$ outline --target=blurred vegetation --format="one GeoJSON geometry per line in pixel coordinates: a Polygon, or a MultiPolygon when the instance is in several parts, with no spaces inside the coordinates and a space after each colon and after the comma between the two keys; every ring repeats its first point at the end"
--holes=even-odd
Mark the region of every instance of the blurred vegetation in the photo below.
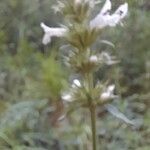
{"type": "MultiPolygon", "coordinates": [[[[3,150],[66,150],[79,150],[88,149],[89,143],[90,128],[87,124],[86,116],[88,112],[83,112],[79,110],[70,114],[69,121],[65,120],[54,123],[62,113],[64,109],[60,101],[60,92],[67,87],[68,71],[63,64],[63,58],[60,56],[65,53],[58,49],[61,41],[53,40],[51,45],[44,47],[41,42],[43,34],[39,23],[43,21],[51,26],[57,26],[61,21],[61,17],[53,13],[51,8],[55,1],[51,0],[1,0],[0,3],[0,149],[3,150]]],[[[120,101],[113,101],[114,104],[131,119],[135,119],[139,125],[136,127],[131,127],[108,115],[105,110],[98,109],[98,131],[99,141],[102,150],[149,150],[150,148],[150,100],[150,10],[150,4],[149,0],[128,0],[130,11],[128,17],[124,23],[124,27],[119,26],[115,28],[107,30],[99,39],[111,41],[116,47],[106,46],[99,42],[95,46],[100,49],[108,51],[116,56],[121,62],[112,69],[106,68],[102,68],[97,74],[98,78],[108,78],[116,83],[117,88],[115,92],[121,96],[120,101]]],[[[114,8],[124,0],[116,0],[114,8]]],[[[95,12],[99,10],[100,6],[95,9],[95,12]]]]}

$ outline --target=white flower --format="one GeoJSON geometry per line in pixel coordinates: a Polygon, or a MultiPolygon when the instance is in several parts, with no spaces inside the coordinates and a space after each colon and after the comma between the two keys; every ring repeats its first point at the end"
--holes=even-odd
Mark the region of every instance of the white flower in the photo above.
{"type": "Polygon", "coordinates": [[[111,5],[111,4],[110,0],[106,0],[106,1],[102,9],[98,15],[92,20],[91,20],[90,24],[91,28],[95,28],[95,27],[99,28],[103,28],[107,26],[109,26],[113,27],[120,23],[121,23],[122,19],[127,15],[128,9],[128,4],[126,3],[122,5],[120,5],[120,7],[116,10],[114,14],[110,15],[111,5]]]}
{"type": "Polygon", "coordinates": [[[121,19],[125,17],[127,15],[128,11],[128,4],[126,3],[122,4],[124,5],[120,5],[120,7],[116,10],[115,14],[121,15],[120,16],[121,19]]]}
{"type": "Polygon", "coordinates": [[[107,92],[111,94],[113,94],[114,88],[115,90],[115,85],[113,84],[114,85],[109,85],[107,89],[107,92]]]}
{"type": "Polygon", "coordinates": [[[78,79],[74,79],[73,81],[72,88],[81,87],[81,84],[79,80],[78,79]]]}
{"type": "Polygon", "coordinates": [[[65,93],[61,96],[62,100],[69,102],[72,102],[72,98],[71,94],[65,93]]]}
{"type": "Polygon", "coordinates": [[[108,21],[108,25],[113,27],[114,26],[115,26],[119,23],[121,23],[121,20],[127,15],[128,9],[128,4],[126,3],[122,5],[116,10],[116,12],[112,15],[111,15],[108,21]]]}
{"type": "Polygon", "coordinates": [[[98,57],[95,55],[90,56],[90,60],[89,58],[90,62],[97,63],[98,61],[98,57]]]}
{"type": "MultiPolygon", "coordinates": [[[[121,24],[122,19],[127,15],[128,11],[128,5],[127,3],[123,3],[125,4],[119,6],[117,10],[116,10],[114,14],[110,15],[111,6],[111,2],[110,0],[106,0],[106,1],[103,7],[99,13],[95,18],[90,21],[90,27],[93,28],[100,28],[100,29],[105,27],[108,26],[114,27],[115,26],[118,24],[121,24]]],[[[68,29],[62,28],[55,28],[46,26],[44,23],[41,23],[41,27],[42,27],[45,33],[44,37],[43,38],[43,44],[47,45],[50,41],[51,43],[51,37],[55,36],[56,37],[62,37],[66,34],[67,30],[68,29]]],[[[85,0],[84,2],[89,1],[91,8],[94,7],[94,1],[92,0],[85,0]]],[[[75,0],[75,3],[78,4],[83,2],[82,0],[75,0]]],[[[61,7],[63,7],[63,6],[60,1],[61,7]]]]}
{"type": "Polygon", "coordinates": [[[43,42],[42,40],[43,44],[47,45],[45,44],[48,44],[50,41],[51,43],[51,37],[55,36],[56,37],[63,37],[67,31],[65,28],[52,28],[47,26],[43,23],[41,23],[41,27],[42,27],[45,33],[44,37],[43,38],[43,42]]]}
{"type": "Polygon", "coordinates": [[[69,91],[63,92],[61,95],[62,100],[68,102],[73,102],[74,100],[74,96],[75,92],[77,89],[78,88],[82,87],[81,86],[81,84],[79,80],[78,79],[74,79],[70,88],[69,91]]]}
{"type": "Polygon", "coordinates": [[[98,15],[92,20],[90,22],[90,27],[92,28],[99,27],[97,28],[102,28],[106,26],[107,26],[107,20],[109,19],[107,19],[110,15],[109,16],[111,8],[111,4],[110,0],[106,0],[106,1],[102,9],[98,15]]]}
{"type": "Polygon", "coordinates": [[[114,93],[115,85],[109,85],[104,91],[101,95],[100,97],[102,101],[103,100],[104,101],[110,99],[115,98],[118,96],[114,95],[113,91],[114,93]]]}

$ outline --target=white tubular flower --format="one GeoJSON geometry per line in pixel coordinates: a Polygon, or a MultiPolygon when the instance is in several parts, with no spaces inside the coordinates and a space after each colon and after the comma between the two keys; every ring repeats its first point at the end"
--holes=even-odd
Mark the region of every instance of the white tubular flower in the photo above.
{"type": "Polygon", "coordinates": [[[107,89],[107,92],[111,94],[113,94],[114,88],[115,90],[115,85],[113,84],[114,85],[109,85],[107,89]]]}
{"type": "Polygon", "coordinates": [[[98,15],[92,20],[91,20],[90,24],[91,28],[95,28],[96,27],[102,29],[100,28],[105,28],[103,27],[109,26],[113,27],[122,22],[120,21],[127,15],[128,9],[128,4],[126,3],[122,5],[120,5],[120,7],[116,10],[114,14],[110,15],[111,5],[111,4],[110,0],[106,0],[106,1],[102,9],[98,15]]]}
{"type": "Polygon", "coordinates": [[[110,15],[111,5],[111,1],[110,0],[106,0],[106,1],[102,9],[98,15],[92,20],[90,22],[90,27],[92,28],[99,27],[97,28],[102,28],[106,26],[107,26],[107,19],[110,15]]]}
{"type": "Polygon", "coordinates": [[[63,98],[61,99],[67,102],[72,102],[72,98],[71,94],[65,93],[64,93],[61,98],[63,98]]]}
{"type": "Polygon", "coordinates": [[[74,79],[73,81],[72,88],[81,87],[81,84],[79,80],[78,79],[74,79]]]}
{"type": "MultiPolygon", "coordinates": [[[[128,11],[128,5],[127,3],[123,3],[125,4],[119,6],[117,10],[116,10],[114,14],[110,15],[111,6],[111,2],[110,0],[106,0],[106,1],[103,7],[99,13],[95,18],[90,21],[90,27],[93,28],[99,28],[99,29],[103,28],[107,26],[109,26],[113,27],[120,23],[121,24],[122,19],[127,15],[128,11]]],[[[43,44],[47,45],[50,41],[51,43],[51,37],[55,36],[56,37],[62,37],[66,34],[67,30],[68,29],[62,28],[55,28],[49,27],[43,23],[41,23],[41,27],[42,27],[45,33],[44,37],[43,38],[43,44]]],[[[92,9],[94,6],[94,0],[75,0],[75,4],[79,4],[83,2],[89,2],[92,9]]],[[[61,1],[59,5],[62,7],[64,7],[61,1]]]]}
{"type": "Polygon", "coordinates": [[[121,23],[121,20],[127,15],[128,9],[128,4],[126,3],[122,5],[115,11],[115,13],[113,15],[112,14],[108,20],[108,26],[114,27],[115,26],[120,23],[121,23]]]}
{"type": "Polygon", "coordinates": [[[42,27],[45,33],[45,34],[42,41],[44,45],[45,43],[45,45],[48,44],[50,41],[51,43],[51,37],[55,36],[56,37],[63,37],[67,31],[67,29],[63,28],[53,28],[49,27],[43,23],[41,23],[41,27],[42,27]]]}
{"type": "Polygon", "coordinates": [[[113,94],[115,87],[115,85],[109,85],[106,90],[102,93],[100,97],[102,101],[103,100],[104,101],[110,99],[118,97],[117,96],[113,94]]]}

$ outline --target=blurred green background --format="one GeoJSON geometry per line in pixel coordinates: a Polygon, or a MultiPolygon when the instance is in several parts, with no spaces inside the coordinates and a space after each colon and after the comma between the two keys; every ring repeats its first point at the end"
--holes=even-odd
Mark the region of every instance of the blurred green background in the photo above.
{"type": "MultiPolygon", "coordinates": [[[[55,0],[1,0],[0,3],[0,150],[83,150],[88,149],[89,141],[90,128],[84,120],[87,114],[81,110],[72,113],[69,117],[72,118],[70,122],[65,121],[55,124],[56,119],[63,111],[60,101],[60,92],[67,87],[68,70],[63,64],[61,56],[63,52],[59,48],[62,44],[60,39],[52,39],[52,43],[47,46],[43,46],[42,42],[43,32],[40,26],[40,22],[44,22],[50,26],[57,26],[63,22],[61,15],[55,14],[51,8],[54,3],[55,5],[55,0]],[[56,110],[54,111],[52,106],[56,106],[56,110]],[[82,115],[77,115],[82,112],[82,115]]],[[[104,40],[108,40],[114,43],[115,47],[100,45],[99,40],[94,46],[98,49],[106,50],[117,57],[121,62],[112,68],[101,68],[97,75],[98,78],[108,78],[116,83],[116,93],[120,95],[120,100],[113,102],[119,109],[131,119],[136,119],[139,125],[136,127],[132,127],[125,124],[107,114],[107,112],[98,109],[99,114],[97,119],[99,143],[101,150],[150,150],[150,59],[150,0],[128,0],[129,6],[129,14],[125,21],[123,27],[118,26],[115,28],[106,30],[100,38],[104,40]]],[[[117,0],[112,3],[114,9],[124,1],[122,0],[117,0]]],[[[101,4],[96,7],[95,14],[101,6],[101,4]]]]}

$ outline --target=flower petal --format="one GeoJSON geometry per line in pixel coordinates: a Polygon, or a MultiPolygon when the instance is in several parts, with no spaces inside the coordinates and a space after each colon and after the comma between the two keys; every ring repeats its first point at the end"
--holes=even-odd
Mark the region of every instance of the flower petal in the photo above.
{"type": "Polygon", "coordinates": [[[63,28],[57,28],[49,27],[43,23],[41,23],[41,27],[42,27],[45,33],[44,37],[43,38],[43,44],[45,44],[45,45],[49,43],[50,41],[51,43],[51,37],[55,36],[56,37],[63,37],[67,31],[67,29],[63,28]]]}
{"type": "Polygon", "coordinates": [[[49,34],[45,33],[43,37],[42,43],[45,45],[46,45],[51,42],[51,38],[49,34]]]}
{"type": "Polygon", "coordinates": [[[105,27],[108,26],[114,27],[115,26],[120,23],[121,23],[121,20],[127,15],[128,9],[128,5],[129,4],[125,3],[124,4],[119,6],[117,10],[116,10],[114,14],[110,15],[111,6],[111,2],[110,0],[106,0],[106,1],[102,9],[98,15],[93,19],[90,22],[90,27],[93,28],[100,28],[100,29],[105,27]]]}
{"type": "Polygon", "coordinates": [[[115,14],[119,14],[121,19],[122,19],[127,15],[128,11],[128,4],[126,3],[122,4],[124,5],[120,5],[120,6],[115,12],[115,14]]]}
{"type": "Polygon", "coordinates": [[[119,6],[119,7],[115,12],[115,13],[108,18],[107,23],[108,21],[108,26],[114,27],[115,26],[120,23],[121,23],[121,20],[127,15],[128,11],[128,4],[126,3],[124,4],[119,6]]]}
{"type": "Polygon", "coordinates": [[[111,1],[110,0],[106,0],[106,1],[101,11],[100,12],[101,15],[105,15],[110,13],[111,7],[111,1]]]}
{"type": "Polygon", "coordinates": [[[109,85],[107,89],[107,90],[109,93],[113,93],[114,89],[115,89],[115,85],[113,84],[111,85],[109,85]]]}
{"type": "Polygon", "coordinates": [[[114,84],[110,85],[102,92],[104,93],[101,93],[100,98],[103,102],[104,101],[110,99],[118,98],[118,96],[117,95],[113,95],[115,94],[113,93],[115,88],[115,85],[114,84]]]}

